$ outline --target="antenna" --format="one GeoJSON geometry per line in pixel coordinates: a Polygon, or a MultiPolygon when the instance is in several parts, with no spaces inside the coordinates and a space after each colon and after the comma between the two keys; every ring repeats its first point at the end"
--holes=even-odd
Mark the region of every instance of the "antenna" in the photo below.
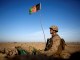
{"type": "MultiPolygon", "coordinates": [[[[46,44],[46,39],[43,27],[41,19],[40,20],[41,28],[42,30],[45,42],[46,44]]],[[[40,14],[40,16],[41,16],[41,15],[40,14]]]]}

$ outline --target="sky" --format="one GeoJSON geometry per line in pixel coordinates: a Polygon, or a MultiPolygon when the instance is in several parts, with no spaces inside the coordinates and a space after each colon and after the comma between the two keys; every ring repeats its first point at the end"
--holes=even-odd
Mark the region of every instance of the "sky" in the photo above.
{"type": "Polygon", "coordinates": [[[51,37],[49,30],[49,27],[53,25],[54,25],[58,26],[59,30],[58,34],[59,34],[62,39],[63,37],[66,42],[80,42],[80,1],[78,0],[0,0],[0,42],[45,42],[43,33],[41,27],[40,21],[41,21],[44,31],[46,39],[51,37]],[[33,6],[39,3],[40,3],[41,3],[41,10],[37,11],[36,13],[32,13],[30,16],[29,12],[29,9],[33,6]]]}

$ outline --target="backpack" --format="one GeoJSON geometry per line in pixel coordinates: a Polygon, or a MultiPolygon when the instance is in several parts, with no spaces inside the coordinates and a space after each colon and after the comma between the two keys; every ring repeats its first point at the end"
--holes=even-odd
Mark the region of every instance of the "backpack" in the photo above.
{"type": "Polygon", "coordinates": [[[61,40],[62,51],[63,50],[65,49],[65,41],[62,37],[61,40]]]}

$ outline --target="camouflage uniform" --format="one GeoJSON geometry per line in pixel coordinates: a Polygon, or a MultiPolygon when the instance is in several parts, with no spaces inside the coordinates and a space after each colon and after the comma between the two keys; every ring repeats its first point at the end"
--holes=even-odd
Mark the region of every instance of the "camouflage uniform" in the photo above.
{"type": "MultiPolygon", "coordinates": [[[[59,55],[61,52],[62,51],[61,40],[60,36],[57,34],[55,35],[54,36],[49,39],[51,39],[53,43],[51,48],[47,51],[41,51],[41,53],[46,55],[49,56],[57,54],[59,55]]],[[[58,33],[58,28],[55,27],[57,26],[53,27],[55,26],[51,26],[56,30],[57,30],[58,33]]]]}

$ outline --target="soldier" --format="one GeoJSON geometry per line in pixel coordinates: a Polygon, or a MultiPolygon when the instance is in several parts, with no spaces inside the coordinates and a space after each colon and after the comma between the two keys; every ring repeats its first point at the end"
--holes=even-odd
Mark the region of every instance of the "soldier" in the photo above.
{"type": "Polygon", "coordinates": [[[47,40],[49,41],[49,43],[47,42],[45,49],[46,50],[42,52],[40,52],[49,56],[57,54],[58,56],[62,51],[61,38],[60,37],[57,33],[58,31],[58,27],[56,26],[51,26],[50,29],[51,38],[47,40]],[[49,47],[49,45],[50,45],[50,46],[49,47]]]}

